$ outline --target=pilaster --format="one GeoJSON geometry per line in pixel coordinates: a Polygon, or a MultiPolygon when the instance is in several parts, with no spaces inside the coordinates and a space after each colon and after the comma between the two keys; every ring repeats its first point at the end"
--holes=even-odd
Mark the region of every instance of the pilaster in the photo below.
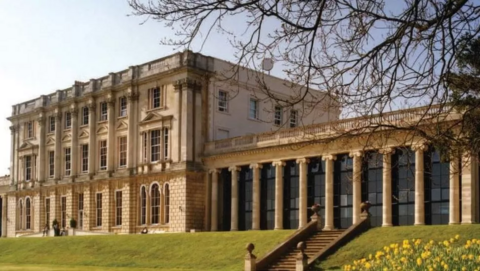
{"type": "Polygon", "coordinates": [[[38,168],[39,168],[38,173],[38,180],[41,184],[42,183],[46,180],[45,176],[46,164],[47,158],[46,160],[45,141],[45,118],[43,114],[41,112],[37,121],[39,129],[39,152],[38,157],[39,155],[38,168]]]}
{"type": "Polygon", "coordinates": [[[478,164],[476,156],[469,152],[464,152],[462,158],[462,176],[461,178],[462,182],[461,187],[462,185],[461,197],[462,195],[462,213],[461,224],[471,224],[476,222],[475,216],[476,214],[476,208],[475,210],[477,204],[476,193],[478,179],[477,172],[478,164]]]}
{"type": "Polygon", "coordinates": [[[108,135],[107,162],[107,171],[110,173],[114,172],[115,160],[115,105],[115,98],[113,93],[109,93],[107,98],[108,108],[108,135]]]}
{"type": "MultiPolygon", "coordinates": [[[[11,127],[10,125],[11,136],[10,165],[10,186],[14,186],[17,175],[15,170],[18,165],[16,164],[17,159],[15,159],[15,153],[17,148],[16,139],[16,134],[18,129],[13,125],[11,127]]],[[[6,204],[6,197],[4,201],[6,204]]]]}
{"type": "Polygon", "coordinates": [[[211,201],[212,199],[211,206],[211,231],[217,231],[218,229],[218,177],[219,171],[216,169],[212,170],[208,171],[210,172],[208,173],[212,175],[212,192],[211,201]]]}
{"type": "Polygon", "coordinates": [[[78,109],[76,104],[72,104],[69,110],[70,110],[72,121],[71,133],[72,137],[71,156],[71,174],[72,180],[77,177],[78,173],[79,157],[78,131],[78,109]]]}
{"type": "Polygon", "coordinates": [[[89,155],[88,161],[89,165],[88,166],[88,171],[91,178],[95,173],[95,161],[97,151],[96,146],[96,111],[95,100],[91,99],[90,99],[87,105],[89,109],[89,144],[88,157],[89,155]]]}
{"type": "Polygon", "coordinates": [[[127,143],[128,147],[127,160],[127,168],[131,170],[137,166],[135,163],[135,156],[137,153],[135,146],[136,146],[135,130],[136,126],[137,126],[135,122],[136,116],[135,114],[137,106],[138,100],[138,94],[131,91],[127,94],[128,104],[128,134],[127,143]]]}
{"type": "Polygon", "coordinates": [[[57,181],[61,179],[62,174],[62,170],[61,166],[63,161],[62,156],[63,158],[62,147],[62,127],[61,123],[62,119],[62,111],[58,108],[57,108],[54,115],[55,119],[55,159],[54,170],[55,180],[57,181]]]}

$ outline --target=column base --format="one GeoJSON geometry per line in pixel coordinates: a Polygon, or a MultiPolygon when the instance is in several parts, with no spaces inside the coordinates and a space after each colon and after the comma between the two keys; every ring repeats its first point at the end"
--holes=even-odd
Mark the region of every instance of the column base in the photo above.
{"type": "Polygon", "coordinates": [[[449,225],[460,225],[460,222],[449,222],[448,226],[449,225]]]}
{"type": "Polygon", "coordinates": [[[325,231],[330,231],[334,229],[332,228],[334,227],[325,225],[323,229],[325,231]]]}
{"type": "Polygon", "coordinates": [[[423,226],[426,224],[424,223],[415,223],[414,226],[423,226]]]}
{"type": "Polygon", "coordinates": [[[274,230],[283,230],[283,227],[275,227],[274,230]]]}
{"type": "Polygon", "coordinates": [[[238,229],[235,229],[233,228],[229,231],[238,231],[238,229]]]}
{"type": "Polygon", "coordinates": [[[394,225],[390,224],[382,224],[382,227],[391,227],[394,225]]]}
{"type": "Polygon", "coordinates": [[[469,225],[474,224],[472,221],[468,221],[464,222],[462,220],[461,225],[469,225]]]}

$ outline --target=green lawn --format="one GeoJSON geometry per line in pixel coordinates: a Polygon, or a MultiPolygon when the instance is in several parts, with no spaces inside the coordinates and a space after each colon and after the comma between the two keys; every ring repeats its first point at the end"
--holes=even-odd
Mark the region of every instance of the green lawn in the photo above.
{"type": "MultiPolygon", "coordinates": [[[[151,268],[162,270],[243,270],[243,260],[246,253],[245,247],[250,241],[256,245],[254,254],[260,257],[294,232],[293,230],[276,231],[215,232],[139,235],[101,236],[58,237],[42,238],[16,238],[0,239],[0,270],[85,270],[85,266],[97,267],[99,271],[108,269],[102,267],[129,267],[129,270],[143,270],[151,268]],[[15,269],[18,265],[22,265],[20,269],[15,269]],[[54,265],[58,269],[51,269],[54,265]]],[[[124,268],[113,268],[112,270],[124,271],[124,268]]],[[[89,271],[97,271],[97,269],[88,267],[89,271]]]]}
{"type": "Polygon", "coordinates": [[[416,239],[442,241],[453,237],[458,233],[460,236],[460,242],[464,242],[468,239],[476,238],[480,240],[480,224],[475,225],[441,226],[409,226],[401,227],[379,228],[374,228],[361,235],[345,246],[339,249],[336,253],[320,263],[317,267],[321,270],[337,269],[346,264],[352,263],[353,260],[360,259],[374,253],[389,244],[403,241],[405,239],[416,239]]]}

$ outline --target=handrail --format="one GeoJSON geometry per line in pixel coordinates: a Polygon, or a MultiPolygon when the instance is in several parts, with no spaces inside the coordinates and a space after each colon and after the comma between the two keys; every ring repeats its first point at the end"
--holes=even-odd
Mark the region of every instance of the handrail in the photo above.
{"type": "Polygon", "coordinates": [[[292,246],[296,246],[298,242],[302,241],[314,234],[317,230],[318,226],[318,222],[315,220],[313,220],[302,228],[298,230],[282,243],[278,245],[265,255],[264,257],[257,261],[256,266],[256,270],[266,270],[270,264],[274,261],[278,259],[288,251],[292,246]]]}
{"type": "Polygon", "coordinates": [[[308,267],[313,266],[316,261],[329,255],[336,250],[348,242],[353,238],[366,231],[370,228],[370,218],[366,215],[362,214],[360,221],[355,224],[351,226],[340,235],[336,239],[326,246],[316,254],[312,257],[308,259],[308,267]]]}

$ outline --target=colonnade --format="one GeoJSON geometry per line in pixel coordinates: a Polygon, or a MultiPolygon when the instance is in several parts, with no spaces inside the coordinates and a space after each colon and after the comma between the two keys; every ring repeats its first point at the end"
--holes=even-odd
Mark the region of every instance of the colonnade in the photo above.
{"type": "MultiPolygon", "coordinates": [[[[465,153],[461,157],[456,157],[450,160],[449,187],[449,224],[471,224],[477,220],[477,201],[478,165],[477,158],[473,159],[469,153],[465,153]]],[[[283,201],[284,185],[283,170],[286,160],[293,160],[290,158],[282,160],[264,161],[260,163],[251,163],[249,166],[253,174],[253,187],[252,230],[260,230],[260,199],[261,195],[260,188],[260,172],[262,165],[271,163],[275,168],[275,224],[274,229],[283,229],[283,201]]],[[[425,225],[425,177],[424,159],[425,151],[429,149],[427,145],[419,144],[410,147],[415,153],[415,172],[414,225],[425,225]]],[[[382,174],[382,227],[392,226],[392,156],[395,152],[395,148],[386,148],[377,151],[382,154],[383,169],[382,174]]],[[[337,154],[324,154],[320,156],[325,163],[325,221],[324,230],[334,230],[334,164],[337,154]]],[[[364,151],[353,151],[348,154],[353,159],[352,184],[353,201],[352,206],[353,213],[352,222],[354,224],[360,221],[360,211],[362,187],[362,162],[364,151]]],[[[301,157],[295,159],[299,169],[299,228],[305,226],[308,220],[307,213],[308,209],[307,202],[308,186],[307,181],[309,157],[301,157]]],[[[219,219],[218,207],[219,183],[219,173],[221,168],[208,170],[211,181],[211,231],[217,231],[219,219]]],[[[238,230],[239,218],[239,186],[237,181],[231,181],[231,222],[230,229],[234,231],[238,230]]],[[[241,164],[228,167],[233,180],[237,180],[241,164]]]]}

